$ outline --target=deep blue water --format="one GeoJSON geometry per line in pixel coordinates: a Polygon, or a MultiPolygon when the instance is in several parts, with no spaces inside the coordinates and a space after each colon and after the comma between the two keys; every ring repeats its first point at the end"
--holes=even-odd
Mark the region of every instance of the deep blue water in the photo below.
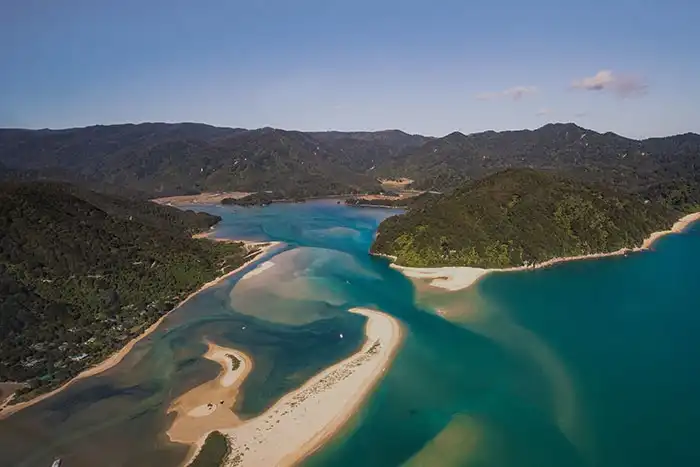
{"type": "Polygon", "coordinates": [[[700,451],[694,443],[700,433],[700,322],[697,296],[700,288],[700,227],[660,240],[653,251],[623,257],[566,263],[544,270],[492,274],[467,290],[448,292],[414,284],[367,252],[380,220],[399,211],[347,207],[331,201],[252,208],[199,206],[224,218],[214,234],[219,237],[282,241],[287,244],[267,257],[276,265],[260,276],[270,278],[262,288],[237,281],[247,270],[220,286],[206,291],[172,314],[152,337],[138,345],[123,363],[99,377],[87,379],[47,401],[0,422],[0,465],[42,465],[59,453],[74,465],[176,465],[186,450],[168,444],[162,435],[169,423],[164,411],[176,396],[216,375],[216,366],[200,359],[206,338],[247,351],[257,361],[236,410],[244,416],[255,415],[322,368],[349,355],[361,344],[363,318],[345,312],[352,306],[372,306],[400,318],[407,335],[393,365],[364,406],[335,439],[303,464],[310,466],[472,465],[477,466],[622,466],[700,465],[700,451]]]}

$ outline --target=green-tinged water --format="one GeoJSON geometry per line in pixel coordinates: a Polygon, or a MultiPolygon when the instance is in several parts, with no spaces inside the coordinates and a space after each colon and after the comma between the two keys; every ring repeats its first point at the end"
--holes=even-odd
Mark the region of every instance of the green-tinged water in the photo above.
{"type": "Polygon", "coordinates": [[[467,290],[449,292],[419,284],[418,288],[382,260],[366,254],[379,221],[394,211],[347,207],[328,201],[254,208],[204,207],[225,217],[215,236],[287,242],[258,262],[271,261],[275,265],[259,275],[238,281],[249,269],[200,295],[170,315],[152,336],[138,344],[122,363],[98,377],[85,379],[60,394],[0,422],[0,466],[49,466],[54,457],[63,457],[65,467],[176,465],[183,459],[187,448],[169,443],[164,434],[170,419],[166,412],[172,399],[216,375],[217,365],[202,359],[205,339],[244,350],[256,361],[236,408],[243,417],[254,416],[321,369],[348,356],[361,345],[364,318],[347,312],[351,306],[371,306],[396,316],[404,325],[406,337],[391,368],[361,409],[336,438],[304,462],[306,466],[472,465],[477,466],[624,466],[700,465],[700,450],[694,445],[700,431],[700,307],[696,299],[700,285],[700,228],[661,239],[653,251],[622,257],[568,263],[544,270],[493,274],[467,290]]]}

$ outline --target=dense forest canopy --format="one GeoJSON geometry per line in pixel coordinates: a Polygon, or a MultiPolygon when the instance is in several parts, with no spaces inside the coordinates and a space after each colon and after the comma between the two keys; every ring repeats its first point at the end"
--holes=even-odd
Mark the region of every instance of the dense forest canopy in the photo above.
{"type": "Polygon", "coordinates": [[[571,124],[549,124],[535,130],[487,132],[466,135],[456,132],[440,138],[412,135],[396,130],[372,132],[302,132],[265,128],[254,130],[223,128],[191,123],[179,124],[149,123],[148,124],[99,126],[61,130],[34,130],[0,129],[0,170],[0,178],[45,178],[72,181],[113,192],[123,189],[153,197],[209,191],[279,192],[282,197],[288,198],[372,192],[379,189],[378,178],[407,177],[414,180],[414,188],[448,191],[468,181],[510,168],[530,168],[558,171],[576,180],[598,183],[672,202],[678,208],[687,209],[700,203],[700,135],[690,133],[662,138],[634,140],[611,133],[600,133],[571,124]]]}
{"type": "Polygon", "coordinates": [[[99,126],[61,130],[0,130],[0,163],[11,169],[30,170],[39,175],[50,174],[70,181],[71,174],[78,183],[101,182],[162,196],[222,190],[239,191],[279,190],[285,197],[314,196],[336,193],[349,193],[379,188],[370,168],[377,164],[376,158],[394,154],[402,149],[422,143],[426,138],[397,131],[366,133],[337,134],[333,132],[307,133],[266,128],[255,130],[220,128],[199,124],[153,124],[99,126]]]}
{"type": "Polygon", "coordinates": [[[29,382],[20,400],[54,387],[108,356],[205,283],[241,264],[247,254],[241,244],[224,243],[192,239],[192,233],[207,229],[218,221],[219,217],[94,192],[66,184],[33,182],[34,183],[0,183],[0,381],[29,382]]]}
{"type": "Polygon", "coordinates": [[[634,140],[610,132],[602,134],[570,124],[548,124],[536,130],[526,130],[497,132],[491,131],[466,135],[458,132],[429,141],[419,147],[409,149],[399,156],[390,157],[377,170],[397,176],[405,176],[415,180],[414,187],[428,189],[448,190],[460,186],[466,181],[481,178],[487,175],[510,168],[531,168],[545,170],[554,170],[580,181],[606,184],[621,190],[643,194],[651,192],[658,197],[665,198],[677,188],[691,196],[672,198],[677,208],[689,209],[689,204],[698,205],[700,201],[697,192],[700,187],[700,135],[690,133],[668,137],[634,140]]]}
{"type": "Polygon", "coordinates": [[[639,245],[652,232],[669,228],[680,214],[664,205],[610,189],[589,185],[552,174],[528,169],[510,169],[464,185],[452,192],[410,209],[408,213],[390,218],[381,223],[371,251],[396,257],[397,264],[420,267],[441,266],[466,266],[498,268],[543,262],[553,258],[614,251],[639,245]]]}

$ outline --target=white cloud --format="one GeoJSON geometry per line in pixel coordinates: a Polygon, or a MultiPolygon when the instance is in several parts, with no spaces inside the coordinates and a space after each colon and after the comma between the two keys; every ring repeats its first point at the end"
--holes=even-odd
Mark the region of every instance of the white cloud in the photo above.
{"type": "Polygon", "coordinates": [[[536,114],[538,117],[547,115],[551,113],[553,109],[549,108],[541,108],[536,114]]]}
{"type": "Polygon", "coordinates": [[[533,86],[515,86],[502,91],[481,93],[476,95],[476,98],[482,100],[492,100],[502,98],[509,98],[516,101],[527,95],[533,94],[537,93],[537,88],[533,86]]]}
{"type": "Polygon", "coordinates": [[[617,74],[609,70],[602,70],[591,77],[586,77],[573,81],[572,88],[589,91],[602,91],[609,90],[624,98],[642,95],[646,93],[648,86],[645,82],[638,77],[630,75],[623,75],[617,74]]]}

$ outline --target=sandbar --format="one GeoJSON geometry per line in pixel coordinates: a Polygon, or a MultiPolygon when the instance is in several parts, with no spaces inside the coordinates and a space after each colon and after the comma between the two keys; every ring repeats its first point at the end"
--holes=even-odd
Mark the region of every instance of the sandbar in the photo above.
{"type": "Polygon", "coordinates": [[[251,194],[251,192],[245,192],[236,191],[232,192],[206,192],[194,195],[185,195],[165,197],[151,199],[151,201],[159,204],[172,205],[174,206],[192,204],[219,204],[223,199],[228,198],[239,199],[251,194]]]}
{"type": "Polygon", "coordinates": [[[280,242],[267,242],[250,256],[246,262],[235,269],[220,276],[204,285],[188,296],[175,307],[152,324],[142,333],[130,341],[122,348],[100,363],[85,370],[64,384],[54,390],[31,399],[27,401],[0,408],[0,420],[5,418],[21,410],[31,406],[61,392],[82,379],[99,374],[113,367],[122,361],[125,357],[137,343],[155,331],[158,327],[169,314],[183,305],[196,295],[201,292],[216,285],[245,268],[271,249],[277,246],[280,242]]]}
{"type": "Polygon", "coordinates": [[[243,276],[240,280],[241,281],[245,280],[258,275],[271,268],[275,266],[275,263],[271,261],[266,261],[254,269],[243,276]]]}
{"type": "Polygon", "coordinates": [[[241,422],[231,409],[237,397],[241,384],[253,367],[253,362],[245,353],[232,348],[224,347],[208,342],[208,350],[203,357],[219,364],[221,369],[217,378],[194,388],[173,401],[167,412],[177,412],[175,420],[167,432],[168,437],[174,442],[193,445],[187,458],[193,458],[199,450],[204,440],[200,443],[201,433],[223,428],[228,428],[241,422]]]}
{"type": "MultiPolygon", "coordinates": [[[[655,232],[645,239],[640,247],[630,248],[623,248],[613,252],[584,255],[569,257],[557,257],[540,263],[507,268],[495,268],[491,269],[472,267],[451,267],[419,268],[407,267],[391,264],[392,268],[396,269],[409,278],[430,280],[429,285],[451,291],[461,290],[470,286],[491,272],[504,272],[544,268],[565,262],[624,255],[634,252],[644,251],[651,249],[656,241],[668,234],[681,233],[693,223],[700,220],[700,212],[685,215],[675,223],[670,230],[655,232]]],[[[387,257],[393,260],[397,259],[388,255],[376,255],[387,257]]]]}
{"type": "MultiPolygon", "coordinates": [[[[372,389],[382,377],[397,351],[402,340],[402,330],[398,320],[384,313],[364,308],[354,308],[349,311],[368,317],[365,328],[366,341],[357,353],[317,374],[298,389],[287,394],[260,416],[242,422],[231,419],[231,426],[224,428],[213,425],[199,435],[193,455],[198,452],[210,432],[216,430],[222,433],[230,441],[231,451],[223,466],[282,466],[293,465],[316,450],[334,435],[356,412],[372,389]]],[[[209,420],[210,417],[203,417],[198,420],[209,420]]]]}
{"type": "Polygon", "coordinates": [[[417,268],[398,266],[391,263],[391,267],[398,270],[408,277],[417,279],[430,280],[429,285],[451,291],[455,291],[467,287],[478,280],[482,276],[489,273],[492,270],[472,267],[450,267],[428,268],[417,268]]]}

